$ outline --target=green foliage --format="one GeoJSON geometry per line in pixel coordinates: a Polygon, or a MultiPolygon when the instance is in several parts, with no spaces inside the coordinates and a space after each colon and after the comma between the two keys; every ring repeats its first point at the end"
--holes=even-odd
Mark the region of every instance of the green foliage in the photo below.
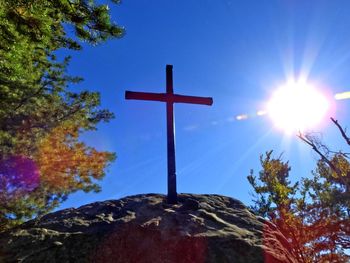
{"type": "Polygon", "coordinates": [[[79,142],[78,137],[83,131],[96,129],[96,125],[102,121],[109,121],[114,115],[107,110],[99,109],[100,101],[100,94],[91,91],[74,92],[68,89],[69,84],[80,82],[81,78],[68,76],[66,72],[70,57],[58,62],[54,52],[63,48],[80,51],[82,40],[92,44],[97,44],[110,38],[121,38],[125,30],[111,21],[107,5],[98,5],[92,0],[0,0],[0,96],[1,100],[0,111],[0,167],[5,167],[0,172],[1,186],[0,203],[0,230],[22,222],[27,219],[46,212],[54,208],[71,193],[79,190],[90,191],[99,189],[94,180],[103,178],[105,166],[115,158],[114,153],[100,152],[79,142]],[[15,172],[19,169],[18,160],[29,160],[36,164],[40,180],[36,186],[23,192],[24,185],[21,173],[15,172]],[[71,36],[67,34],[72,27],[76,33],[71,36]],[[62,180],[68,183],[63,186],[58,182],[62,180]],[[62,171],[56,172],[57,166],[62,171]],[[74,162],[67,160],[74,158],[74,162]]]}
{"type": "Polygon", "coordinates": [[[254,204],[251,208],[255,213],[268,219],[275,224],[288,240],[294,254],[300,262],[349,262],[349,256],[344,253],[344,249],[350,249],[350,196],[349,189],[350,183],[349,162],[341,153],[335,153],[329,161],[341,170],[341,176],[336,175],[328,165],[326,160],[319,160],[311,178],[303,178],[293,185],[288,179],[290,170],[288,163],[284,162],[280,158],[272,158],[272,150],[260,158],[262,169],[257,177],[251,172],[247,179],[254,189],[254,204]]]}
{"type": "Polygon", "coordinates": [[[271,157],[272,151],[266,153],[266,156],[260,156],[260,161],[262,166],[262,170],[259,174],[259,179],[263,184],[258,186],[257,179],[253,174],[253,170],[247,178],[250,183],[254,188],[257,194],[262,198],[254,200],[255,204],[254,209],[256,211],[263,216],[271,215],[276,209],[272,204],[278,205],[282,210],[282,207],[289,207],[298,186],[297,183],[291,187],[288,179],[290,168],[287,163],[283,163],[279,158],[275,159],[271,157]]]}

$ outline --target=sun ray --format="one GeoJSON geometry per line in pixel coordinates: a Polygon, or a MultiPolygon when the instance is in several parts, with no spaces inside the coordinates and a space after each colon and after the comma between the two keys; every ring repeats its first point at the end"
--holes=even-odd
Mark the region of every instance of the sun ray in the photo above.
{"type": "Polygon", "coordinates": [[[263,134],[257,139],[255,143],[250,146],[247,150],[243,152],[240,156],[235,162],[232,168],[230,175],[232,175],[232,176],[230,176],[223,177],[222,181],[216,186],[216,190],[219,191],[223,189],[228,183],[232,178],[232,177],[235,173],[240,167],[241,164],[255,151],[256,151],[257,147],[261,145],[272,132],[272,129],[269,129],[268,131],[263,134]]]}

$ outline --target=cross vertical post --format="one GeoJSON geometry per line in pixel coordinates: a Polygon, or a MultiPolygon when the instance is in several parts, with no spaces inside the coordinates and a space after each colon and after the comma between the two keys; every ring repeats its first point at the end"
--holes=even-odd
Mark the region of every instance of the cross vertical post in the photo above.
{"type": "Polygon", "coordinates": [[[187,103],[194,104],[209,105],[209,106],[213,104],[213,99],[209,97],[186,96],[184,95],[174,94],[173,88],[173,84],[172,65],[166,65],[166,93],[159,93],[139,92],[125,91],[125,99],[139,100],[158,101],[166,103],[167,131],[167,151],[168,173],[168,189],[167,202],[170,204],[176,204],[177,202],[176,172],[175,159],[175,140],[174,117],[174,103],[187,103]]]}
{"type": "MultiPolygon", "coordinates": [[[[173,101],[169,100],[166,103],[167,125],[167,151],[168,173],[168,203],[171,204],[177,203],[176,175],[175,151],[175,146],[174,123],[174,118],[173,101]]],[[[173,84],[172,65],[166,65],[166,94],[169,96],[173,95],[173,84]]]]}

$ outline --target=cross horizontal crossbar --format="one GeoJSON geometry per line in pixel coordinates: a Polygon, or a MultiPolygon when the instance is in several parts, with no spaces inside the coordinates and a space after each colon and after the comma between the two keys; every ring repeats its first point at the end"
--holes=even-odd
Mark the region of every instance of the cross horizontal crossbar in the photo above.
{"type": "Polygon", "coordinates": [[[174,103],[183,103],[196,104],[209,105],[209,106],[213,104],[213,99],[209,97],[186,96],[184,95],[174,94],[173,88],[173,84],[172,65],[166,65],[166,93],[157,93],[141,92],[125,91],[125,98],[129,100],[139,100],[158,101],[166,103],[167,131],[167,151],[168,173],[168,189],[167,202],[170,204],[177,204],[176,176],[175,153],[175,145],[174,122],[174,103]]]}
{"type": "Polygon", "coordinates": [[[137,100],[141,100],[158,101],[172,103],[188,103],[193,104],[212,105],[213,103],[213,99],[209,97],[186,96],[184,95],[175,94],[163,93],[158,93],[138,92],[126,91],[125,93],[125,97],[126,99],[137,100]]]}

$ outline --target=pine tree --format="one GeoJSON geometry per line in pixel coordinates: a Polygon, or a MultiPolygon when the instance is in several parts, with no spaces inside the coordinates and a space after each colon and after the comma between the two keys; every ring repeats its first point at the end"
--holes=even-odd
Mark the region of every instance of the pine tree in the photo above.
{"type": "MultiPolygon", "coordinates": [[[[299,138],[309,145],[321,157],[311,177],[304,178],[293,184],[288,179],[291,168],[288,163],[279,158],[272,158],[272,150],[260,158],[262,168],[258,176],[254,176],[253,170],[247,179],[254,189],[254,204],[251,208],[255,213],[268,219],[275,224],[288,240],[294,254],[300,262],[308,263],[315,262],[349,262],[350,257],[344,251],[350,248],[350,169],[349,154],[341,151],[332,151],[311,134],[299,134],[299,138]]],[[[344,130],[336,120],[332,119],[340,131],[345,142],[350,146],[350,141],[344,130]]]]}
{"type": "MultiPolygon", "coordinates": [[[[59,62],[54,53],[61,49],[81,50],[82,41],[95,45],[109,39],[123,37],[124,29],[112,22],[107,5],[100,5],[91,0],[0,0],[0,181],[0,231],[33,217],[47,212],[58,206],[70,193],[80,190],[87,191],[99,191],[96,181],[102,179],[106,167],[115,157],[114,153],[98,151],[79,141],[79,135],[84,131],[96,129],[96,125],[102,121],[108,122],[114,115],[107,110],[97,108],[100,104],[100,94],[89,91],[75,92],[67,87],[82,80],[78,77],[73,77],[66,74],[69,57],[59,62]],[[76,33],[71,36],[67,34],[71,27],[76,33]]],[[[118,0],[113,3],[119,4],[118,0]]]]}

